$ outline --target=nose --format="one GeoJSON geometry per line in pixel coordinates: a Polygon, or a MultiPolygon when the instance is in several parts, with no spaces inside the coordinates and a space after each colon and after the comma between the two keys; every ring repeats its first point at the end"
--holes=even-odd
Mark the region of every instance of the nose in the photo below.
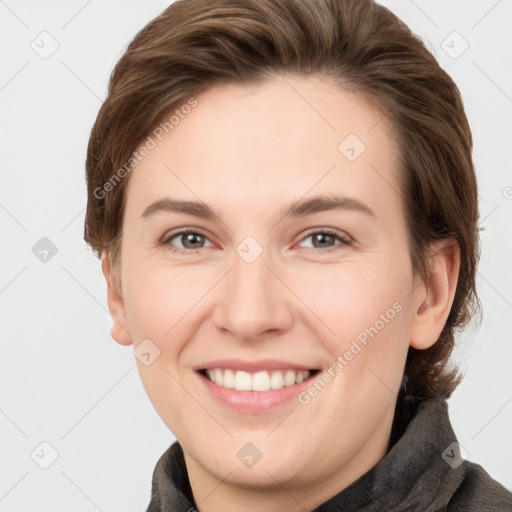
{"type": "Polygon", "coordinates": [[[250,263],[246,261],[235,252],[233,256],[233,267],[223,280],[218,292],[219,296],[213,315],[214,324],[218,329],[231,333],[236,339],[246,342],[254,341],[260,338],[285,332],[292,327],[294,317],[292,300],[293,294],[285,285],[286,280],[276,270],[264,252],[254,261],[250,263]]]}

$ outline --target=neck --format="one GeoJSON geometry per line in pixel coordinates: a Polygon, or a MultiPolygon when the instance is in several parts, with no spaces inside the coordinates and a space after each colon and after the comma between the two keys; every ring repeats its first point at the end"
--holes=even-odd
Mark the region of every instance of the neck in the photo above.
{"type": "Polygon", "coordinates": [[[267,486],[243,485],[232,482],[228,475],[219,478],[209,472],[187,453],[183,451],[191,487],[198,512],[234,512],[256,509],[263,512],[279,512],[286,510],[293,512],[312,511],[323,503],[342,491],[377,464],[386,454],[389,443],[395,408],[391,407],[385,417],[377,427],[369,441],[348,461],[335,468],[331,467],[326,468],[326,473],[318,472],[314,479],[281,482],[273,476],[267,486]]]}

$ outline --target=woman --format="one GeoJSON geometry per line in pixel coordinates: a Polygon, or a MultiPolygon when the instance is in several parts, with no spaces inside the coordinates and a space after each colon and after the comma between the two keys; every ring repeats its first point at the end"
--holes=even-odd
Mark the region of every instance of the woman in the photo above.
{"type": "Polygon", "coordinates": [[[448,363],[455,335],[479,310],[474,280],[479,256],[477,184],[472,159],[472,138],[457,86],[409,29],[387,9],[369,0],[181,0],[171,5],[137,34],[112,72],[108,95],[92,130],[87,157],[88,203],[84,238],[98,252],[107,284],[113,338],[122,345],[134,345],[138,368],[148,396],[177,440],[160,458],[154,472],[149,510],[230,510],[471,511],[512,509],[512,494],[467,458],[451,427],[446,403],[461,377],[448,363]]]}

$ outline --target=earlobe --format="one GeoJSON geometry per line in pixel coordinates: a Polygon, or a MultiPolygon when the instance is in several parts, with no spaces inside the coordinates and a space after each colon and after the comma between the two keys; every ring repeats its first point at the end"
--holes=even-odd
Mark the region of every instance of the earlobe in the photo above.
{"type": "Polygon", "coordinates": [[[460,263],[460,248],[458,243],[454,238],[449,238],[438,241],[431,247],[433,268],[429,278],[416,289],[415,297],[414,312],[411,324],[410,341],[410,346],[419,350],[427,349],[435,344],[442,332],[450,312],[453,302],[457,285],[460,263]]]}
{"type": "Polygon", "coordinates": [[[132,341],[123,300],[122,295],[113,281],[112,276],[112,267],[111,260],[108,254],[104,253],[102,256],[102,271],[107,284],[107,298],[108,306],[112,319],[113,323],[110,330],[112,338],[119,344],[127,346],[132,344],[132,341]]]}

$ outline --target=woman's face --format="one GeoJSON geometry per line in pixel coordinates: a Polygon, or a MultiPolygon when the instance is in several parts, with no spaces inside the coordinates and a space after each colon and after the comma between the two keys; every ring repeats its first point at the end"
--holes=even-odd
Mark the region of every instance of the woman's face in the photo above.
{"type": "Polygon", "coordinates": [[[121,280],[125,329],[114,336],[122,344],[135,344],[138,368],[147,393],[159,414],[182,445],[193,486],[201,479],[213,490],[215,482],[255,489],[285,487],[292,495],[347,485],[375,464],[385,453],[411,335],[411,318],[425,296],[412,271],[397,175],[396,149],[387,119],[357,96],[317,78],[279,77],[254,86],[219,85],[196,97],[197,105],[159,139],[151,134],[157,146],[132,170],[127,191],[121,254],[121,280]],[[209,381],[203,369],[210,369],[214,379],[224,378],[223,385],[209,381]],[[301,370],[317,371],[301,382],[301,370]],[[319,199],[340,202],[330,209],[319,199]]]}

